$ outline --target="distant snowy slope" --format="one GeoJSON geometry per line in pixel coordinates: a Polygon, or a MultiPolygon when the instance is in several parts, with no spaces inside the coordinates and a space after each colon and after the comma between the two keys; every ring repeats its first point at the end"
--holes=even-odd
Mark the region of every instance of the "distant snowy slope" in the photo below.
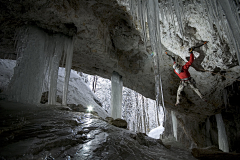
{"type": "MultiPolygon", "coordinates": [[[[70,78],[69,81],[68,94],[67,103],[70,104],[81,104],[84,106],[90,106],[94,107],[94,110],[98,112],[99,116],[104,117],[104,118],[108,116],[109,116],[104,109],[97,104],[94,100],[94,99],[98,99],[95,95],[91,90],[88,85],[89,84],[86,84],[76,71],[71,70],[70,78]]],[[[64,78],[65,68],[61,68],[60,66],[58,76],[57,95],[62,95],[62,90],[64,82],[64,78]]]]}
{"type": "Polygon", "coordinates": [[[15,60],[1,59],[0,60],[0,91],[6,90],[7,87],[9,83],[10,79],[12,76],[14,72],[14,68],[16,64],[16,61],[15,60]]]}

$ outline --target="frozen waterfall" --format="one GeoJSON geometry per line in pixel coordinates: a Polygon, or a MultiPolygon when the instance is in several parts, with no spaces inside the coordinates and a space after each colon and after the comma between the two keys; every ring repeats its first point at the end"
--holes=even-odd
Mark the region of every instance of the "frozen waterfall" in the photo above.
{"type": "Polygon", "coordinates": [[[122,76],[117,73],[118,72],[114,72],[112,73],[111,82],[111,114],[112,118],[116,119],[117,118],[121,118],[122,106],[122,91],[123,85],[122,76]]]}
{"type": "Polygon", "coordinates": [[[40,103],[42,92],[42,87],[45,76],[48,66],[49,59],[51,54],[49,54],[50,48],[53,47],[50,40],[48,35],[44,32],[38,28],[34,27],[22,27],[19,31],[17,37],[17,47],[16,45],[18,57],[16,66],[14,69],[14,74],[10,82],[9,86],[7,90],[8,100],[26,103],[34,103],[32,104],[40,103]]]}
{"type": "MultiPolygon", "coordinates": [[[[61,34],[57,34],[51,35],[45,32],[41,29],[36,27],[30,26],[25,26],[18,30],[17,37],[17,42],[16,49],[18,56],[16,67],[14,69],[14,74],[10,82],[9,86],[7,90],[8,99],[12,101],[17,101],[17,102],[37,104],[40,103],[42,92],[43,82],[46,76],[48,79],[48,88],[49,92],[48,101],[49,104],[55,104],[56,102],[57,82],[59,63],[63,52],[71,57],[72,51],[72,38],[67,37],[61,34]]],[[[66,67],[71,68],[70,62],[66,62],[66,67]]],[[[72,61],[70,57],[68,61],[72,61]]],[[[66,80],[66,84],[68,84],[68,80],[66,80]]]]}
{"type": "Polygon", "coordinates": [[[173,129],[174,137],[176,138],[176,142],[178,140],[177,137],[177,119],[174,111],[171,111],[172,121],[173,129]]]}
{"type": "Polygon", "coordinates": [[[218,137],[219,149],[220,149],[225,152],[229,152],[228,139],[226,133],[225,126],[223,121],[222,116],[221,114],[217,114],[215,115],[216,117],[218,132],[218,137]]]}

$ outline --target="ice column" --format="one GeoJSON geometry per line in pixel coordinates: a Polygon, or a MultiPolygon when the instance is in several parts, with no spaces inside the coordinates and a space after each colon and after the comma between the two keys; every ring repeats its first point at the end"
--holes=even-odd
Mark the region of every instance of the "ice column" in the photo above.
{"type": "Polygon", "coordinates": [[[111,79],[111,84],[112,88],[111,89],[111,114],[112,118],[116,119],[117,118],[121,118],[122,106],[122,89],[123,87],[122,76],[117,73],[118,72],[113,72],[111,79]]]}
{"type": "Polygon", "coordinates": [[[38,28],[29,26],[27,27],[23,27],[19,33],[17,44],[17,50],[19,57],[17,61],[16,67],[14,69],[14,74],[12,78],[7,91],[9,101],[15,101],[24,103],[28,103],[35,104],[40,103],[42,92],[42,87],[45,76],[46,71],[48,66],[49,56],[46,43],[48,40],[48,36],[45,32],[38,28]]]}
{"type": "Polygon", "coordinates": [[[50,104],[55,105],[56,103],[57,84],[58,72],[59,67],[59,63],[61,58],[64,47],[65,41],[66,40],[69,38],[60,34],[56,34],[50,38],[50,40],[48,43],[49,47],[48,48],[48,52],[50,52],[51,58],[50,56],[49,67],[48,74],[49,72],[48,79],[49,90],[48,99],[48,104],[50,104]]]}
{"type": "Polygon", "coordinates": [[[225,152],[229,152],[228,140],[227,137],[225,128],[224,123],[222,117],[222,115],[220,114],[216,114],[215,116],[216,118],[218,131],[218,135],[219,149],[225,152]]]}
{"type": "Polygon", "coordinates": [[[72,66],[73,49],[73,42],[72,38],[68,38],[65,42],[64,49],[64,53],[66,56],[65,73],[65,80],[63,88],[63,91],[62,104],[65,105],[67,104],[67,96],[69,81],[71,68],[72,66]]]}
{"type": "Polygon", "coordinates": [[[172,121],[173,126],[173,130],[174,136],[176,139],[177,141],[177,119],[174,111],[171,111],[172,121]]]}

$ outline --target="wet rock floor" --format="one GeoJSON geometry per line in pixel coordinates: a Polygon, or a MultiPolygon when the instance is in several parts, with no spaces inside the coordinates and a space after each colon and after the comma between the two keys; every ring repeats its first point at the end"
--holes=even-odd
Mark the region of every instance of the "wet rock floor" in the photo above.
{"type": "Polygon", "coordinates": [[[162,145],[159,140],[153,139],[142,134],[138,134],[125,129],[116,127],[107,123],[105,120],[98,116],[90,113],[73,111],[70,106],[33,105],[16,103],[3,101],[0,101],[0,160],[13,160],[17,159],[28,160],[32,159],[41,160],[86,160],[91,159],[98,160],[102,159],[117,160],[157,160],[194,160],[194,158],[189,151],[181,149],[173,148],[169,149],[162,145]]]}

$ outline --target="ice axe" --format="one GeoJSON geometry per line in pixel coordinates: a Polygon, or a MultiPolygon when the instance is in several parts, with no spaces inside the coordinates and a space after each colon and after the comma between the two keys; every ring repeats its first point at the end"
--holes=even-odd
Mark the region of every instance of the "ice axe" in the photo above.
{"type": "Polygon", "coordinates": [[[199,45],[189,48],[189,52],[191,52],[195,50],[197,48],[199,48],[209,42],[205,41],[205,42],[199,45]]]}
{"type": "Polygon", "coordinates": [[[175,63],[175,57],[172,56],[168,54],[167,53],[165,50],[166,55],[172,58],[172,59],[175,63]]]}

